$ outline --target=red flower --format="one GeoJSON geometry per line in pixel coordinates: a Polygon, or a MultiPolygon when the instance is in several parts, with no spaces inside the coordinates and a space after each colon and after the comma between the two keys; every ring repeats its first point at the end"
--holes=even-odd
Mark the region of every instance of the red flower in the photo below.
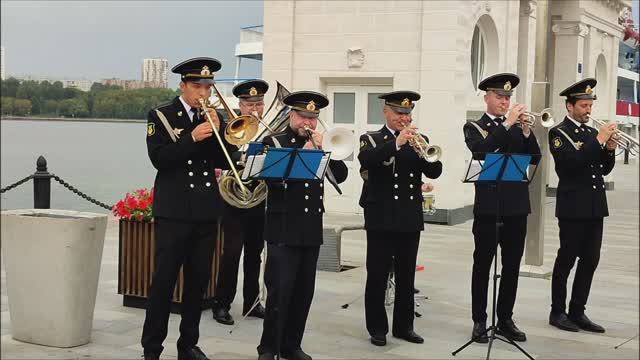
{"type": "Polygon", "coordinates": [[[150,190],[144,189],[138,189],[128,193],[126,193],[124,199],[119,200],[112,208],[113,214],[121,218],[138,221],[152,221],[153,189],[150,190]]]}

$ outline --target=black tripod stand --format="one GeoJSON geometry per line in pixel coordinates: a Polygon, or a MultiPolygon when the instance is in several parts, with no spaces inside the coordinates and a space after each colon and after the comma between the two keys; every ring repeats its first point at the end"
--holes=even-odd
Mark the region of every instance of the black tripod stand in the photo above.
{"type": "Polygon", "coordinates": [[[486,359],[489,360],[493,341],[497,339],[514,346],[524,354],[529,359],[533,360],[535,359],[512,339],[505,335],[502,337],[496,334],[496,314],[497,288],[499,276],[497,270],[498,246],[500,242],[500,232],[503,225],[501,214],[500,193],[501,183],[511,181],[526,182],[527,184],[531,181],[528,177],[526,171],[526,165],[532,160],[530,155],[514,155],[519,158],[514,159],[511,154],[488,153],[482,156],[486,156],[485,161],[480,171],[475,173],[471,170],[474,164],[473,159],[470,163],[464,182],[468,183],[475,182],[496,183],[496,214],[494,254],[493,263],[493,287],[492,310],[492,319],[491,326],[477,336],[472,338],[466,343],[456,350],[451,353],[454,356],[479,338],[487,334],[489,339],[486,359]],[[527,161],[523,166],[523,160],[527,161]]]}

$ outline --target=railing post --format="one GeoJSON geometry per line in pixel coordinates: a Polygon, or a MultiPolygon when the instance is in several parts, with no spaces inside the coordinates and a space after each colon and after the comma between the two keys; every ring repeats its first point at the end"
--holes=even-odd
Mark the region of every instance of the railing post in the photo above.
{"type": "Polygon", "coordinates": [[[47,163],[45,158],[41,155],[37,160],[36,165],[36,171],[33,178],[34,190],[34,208],[39,209],[50,209],[51,189],[51,174],[47,170],[47,163]]]}

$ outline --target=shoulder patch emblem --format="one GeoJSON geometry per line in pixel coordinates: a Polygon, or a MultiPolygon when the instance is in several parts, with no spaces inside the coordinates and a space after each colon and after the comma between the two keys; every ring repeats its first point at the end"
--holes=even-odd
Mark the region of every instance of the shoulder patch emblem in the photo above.
{"type": "Polygon", "coordinates": [[[155,125],[154,123],[151,123],[147,124],[147,135],[150,136],[154,135],[155,133],[155,125]]]}
{"type": "Polygon", "coordinates": [[[556,150],[562,146],[562,139],[561,141],[560,137],[556,137],[551,141],[553,141],[553,145],[556,150]]]}
{"type": "Polygon", "coordinates": [[[360,149],[364,148],[366,146],[366,142],[365,141],[361,141],[360,144],[360,149]]]}

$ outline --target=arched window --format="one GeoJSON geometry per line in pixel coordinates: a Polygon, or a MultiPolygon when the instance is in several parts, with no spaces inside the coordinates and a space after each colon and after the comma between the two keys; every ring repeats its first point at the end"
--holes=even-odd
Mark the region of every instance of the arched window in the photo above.
{"type": "Polygon", "coordinates": [[[471,49],[471,76],[474,88],[474,90],[478,90],[478,83],[482,80],[484,76],[485,64],[485,37],[480,27],[477,24],[474,29],[472,40],[471,49]]]}

